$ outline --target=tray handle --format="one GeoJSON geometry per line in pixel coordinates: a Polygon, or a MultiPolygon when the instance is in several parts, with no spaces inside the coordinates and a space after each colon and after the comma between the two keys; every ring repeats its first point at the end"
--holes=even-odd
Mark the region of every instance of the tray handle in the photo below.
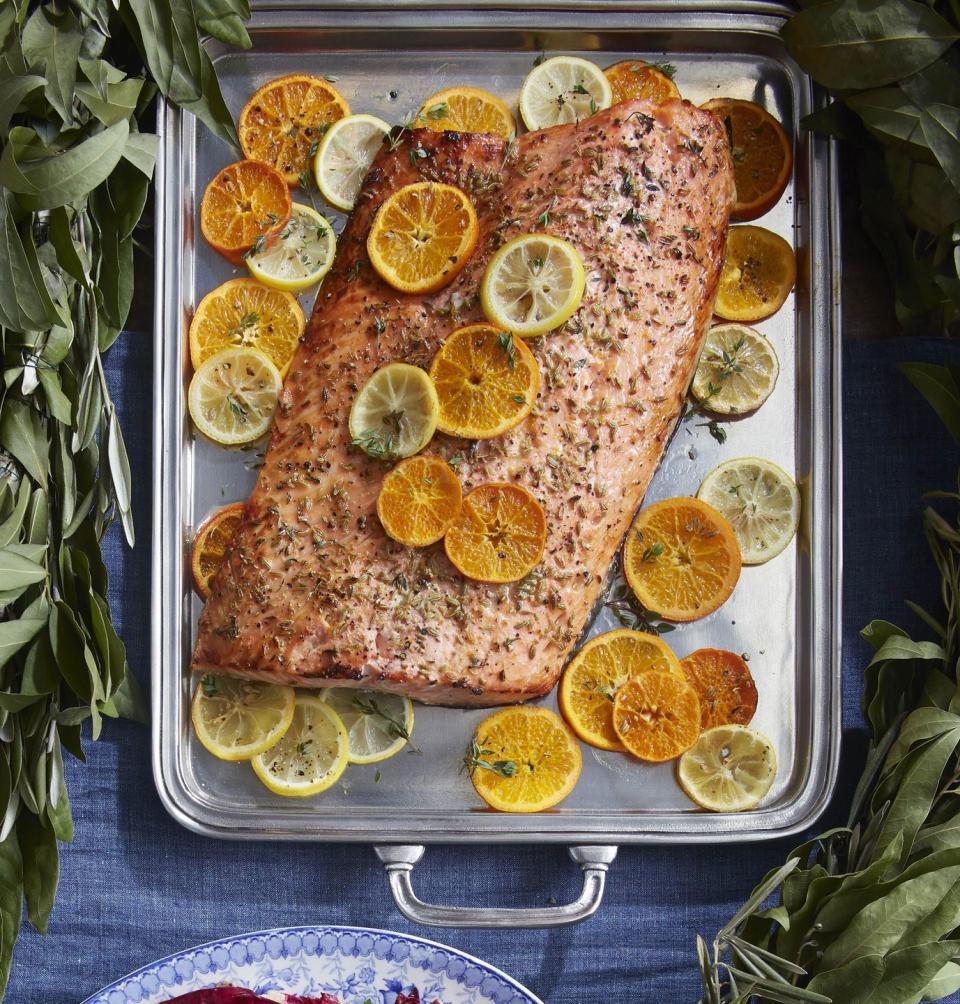
{"type": "Polygon", "coordinates": [[[413,889],[411,876],[414,867],[424,855],[425,847],[421,845],[380,845],[373,848],[384,866],[396,905],[404,916],[415,923],[437,927],[486,928],[538,928],[557,927],[579,922],[592,915],[601,904],[608,867],[616,857],[618,847],[611,845],[574,846],[569,848],[570,857],[581,867],[584,877],[582,891],[577,899],[567,904],[534,908],[505,908],[448,906],[427,903],[417,897],[413,889]]]}

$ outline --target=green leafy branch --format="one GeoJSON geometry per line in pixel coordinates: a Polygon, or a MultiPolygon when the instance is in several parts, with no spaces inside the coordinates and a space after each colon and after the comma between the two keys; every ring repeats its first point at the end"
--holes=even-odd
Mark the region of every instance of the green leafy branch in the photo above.
{"type": "MultiPolygon", "coordinates": [[[[939,574],[943,611],[936,615],[909,603],[935,639],[916,641],[896,625],[876,619],[861,632],[875,652],[865,670],[862,711],[871,733],[871,744],[845,825],[823,833],[793,850],[787,863],[767,876],[715,939],[712,952],[697,940],[706,1004],[742,1004],[750,1000],[887,1004],[938,1000],[960,990],[960,629],[960,492],[933,492],[924,515],[924,531],[939,574]],[[764,910],[764,903],[778,891],[778,903],[764,910]]],[[[956,371],[947,367],[913,364],[902,368],[925,394],[960,443],[960,398],[956,371]]]]}
{"type": "Polygon", "coordinates": [[[125,324],[133,296],[134,247],[154,168],[157,137],[141,132],[137,123],[158,92],[197,115],[226,142],[237,147],[235,129],[199,35],[202,30],[229,44],[250,46],[243,22],[250,14],[245,0],[69,0],[39,3],[0,1],[0,222],[4,251],[0,258],[0,346],[4,376],[0,390],[0,999],[6,987],[24,906],[29,921],[45,933],[59,882],[59,842],[72,840],[73,825],[64,776],[64,753],[83,759],[81,728],[97,740],[105,717],[145,718],[145,704],[113,624],[100,542],[109,525],[118,520],[130,545],[134,542],[131,472],[102,360],[125,324]]]}
{"type": "Polygon", "coordinates": [[[952,0],[829,0],[808,5],[782,29],[788,50],[804,70],[834,95],[831,103],[806,118],[803,125],[842,140],[857,159],[862,225],[884,260],[893,287],[898,321],[907,332],[954,331],[960,318],[960,67],[956,58],[960,7],[952,0]]]}

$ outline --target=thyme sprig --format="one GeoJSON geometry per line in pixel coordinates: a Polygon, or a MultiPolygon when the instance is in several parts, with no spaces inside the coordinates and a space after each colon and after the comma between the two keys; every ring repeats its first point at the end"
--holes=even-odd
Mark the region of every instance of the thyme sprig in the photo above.
{"type": "Polygon", "coordinates": [[[476,740],[471,740],[469,750],[463,761],[463,766],[460,770],[467,770],[472,775],[476,769],[486,770],[505,778],[512,778],[517,774],[518,770],[516,762],[512,760],[493,760],[485,759],[496,755],[496,751],[480,747],[476,740]]]}

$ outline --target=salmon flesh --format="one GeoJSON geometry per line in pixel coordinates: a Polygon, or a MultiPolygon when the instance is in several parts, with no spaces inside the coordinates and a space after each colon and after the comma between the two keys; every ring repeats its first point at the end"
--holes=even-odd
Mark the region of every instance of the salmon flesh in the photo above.
{"type": "Polygon", "coordinates": [[[658,105],[639,100],[613,106],[580,123],[527,133],[511,143],[486,135],[396,129],[369,171],[283,388],[260,476],[200,619],[192,669],[309,687],[350,686],[397,692],[430,704],[487,706],[533,699],[550,691],[590,615],[619,546],[658,464],[678,416],[711,316],[735,189],[725,127],[713,114],[678,99],[658,105]],[[377,368],[399,360],[425,367],[453,329],[483,320],[478,292],[487,262],[508,239],[536,231],[569,240],[584,259],[588,281],[580,308],[560,329],[528,342],[541,365],[541,391],[532,414],[516,428],[497,439],[469,442],[437,434],[428,449],[453,464],[466,491],[488,482],[514,482],[534,493],[546,512],[548,532],[543,560],[525,579],[505,586],[465,580],[437,545],[415,550],[389,540],[377,520],[375,500],[388,465],[352,446],[347,419],[356,393],[377,368]],[[456,185],[468,194],[476,206],[480,231],[476,250],[464,270],[446,287],[429,295],[398,294],[377,276],[366,258],[366,239],[377,209],[397,188],[423,179],[456,185]]]}

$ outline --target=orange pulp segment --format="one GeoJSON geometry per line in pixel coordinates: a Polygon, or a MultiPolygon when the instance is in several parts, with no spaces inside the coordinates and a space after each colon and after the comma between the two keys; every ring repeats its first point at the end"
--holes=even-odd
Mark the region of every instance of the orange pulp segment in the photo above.
{"type": "Polygon", "coordinates": [[[508,139],[516,133],[516,124],[508,106],[494,94],[479,88],[463,86],[455,86],[435,93],[424,101],[416,123],[417,127],[440,131],[451,131],[486,134],[508,139]]]}
{"type": "Polygon", "coordinates": [[[796,262],[793,249],[782,237],[762,227],[745,225],[733,227],[728,231],[724,263],[719,282],[715,310],[716,315],[726,320],[749,323],[765,319],[780,309],[793,287],[796,279],[796,262]]]}
{"type": "Polygon", "coordinates": [[[604,71],[611,88],[614,103],[640,98],[644,98],[656,103],[680,97],[680,93],[670,75],[658,67],[639,60],[624,60],[607,67],[604,71]]]}
{"type": "Polygon", "coordinates": [[[704,648],[695,651],[681,660],[682,669],[688,681],[699,694],[701,709],[701,729],[706,730],[717,726],[733,724],[745,725],[750,722],[757,708],[758,695],[756,686],[747,664],[743,657],[731,651],[709,648],[704,648]]]}
{"type": "Polygon", "coordinates": [[[219,509],[200,526],[195,536],[191,553],[191,568],[194,588],[200,597],[205,600],[209,597],[213,580],[221,565],[226,552],[244,515],[246,504],[241,501],[219,509]]]}

